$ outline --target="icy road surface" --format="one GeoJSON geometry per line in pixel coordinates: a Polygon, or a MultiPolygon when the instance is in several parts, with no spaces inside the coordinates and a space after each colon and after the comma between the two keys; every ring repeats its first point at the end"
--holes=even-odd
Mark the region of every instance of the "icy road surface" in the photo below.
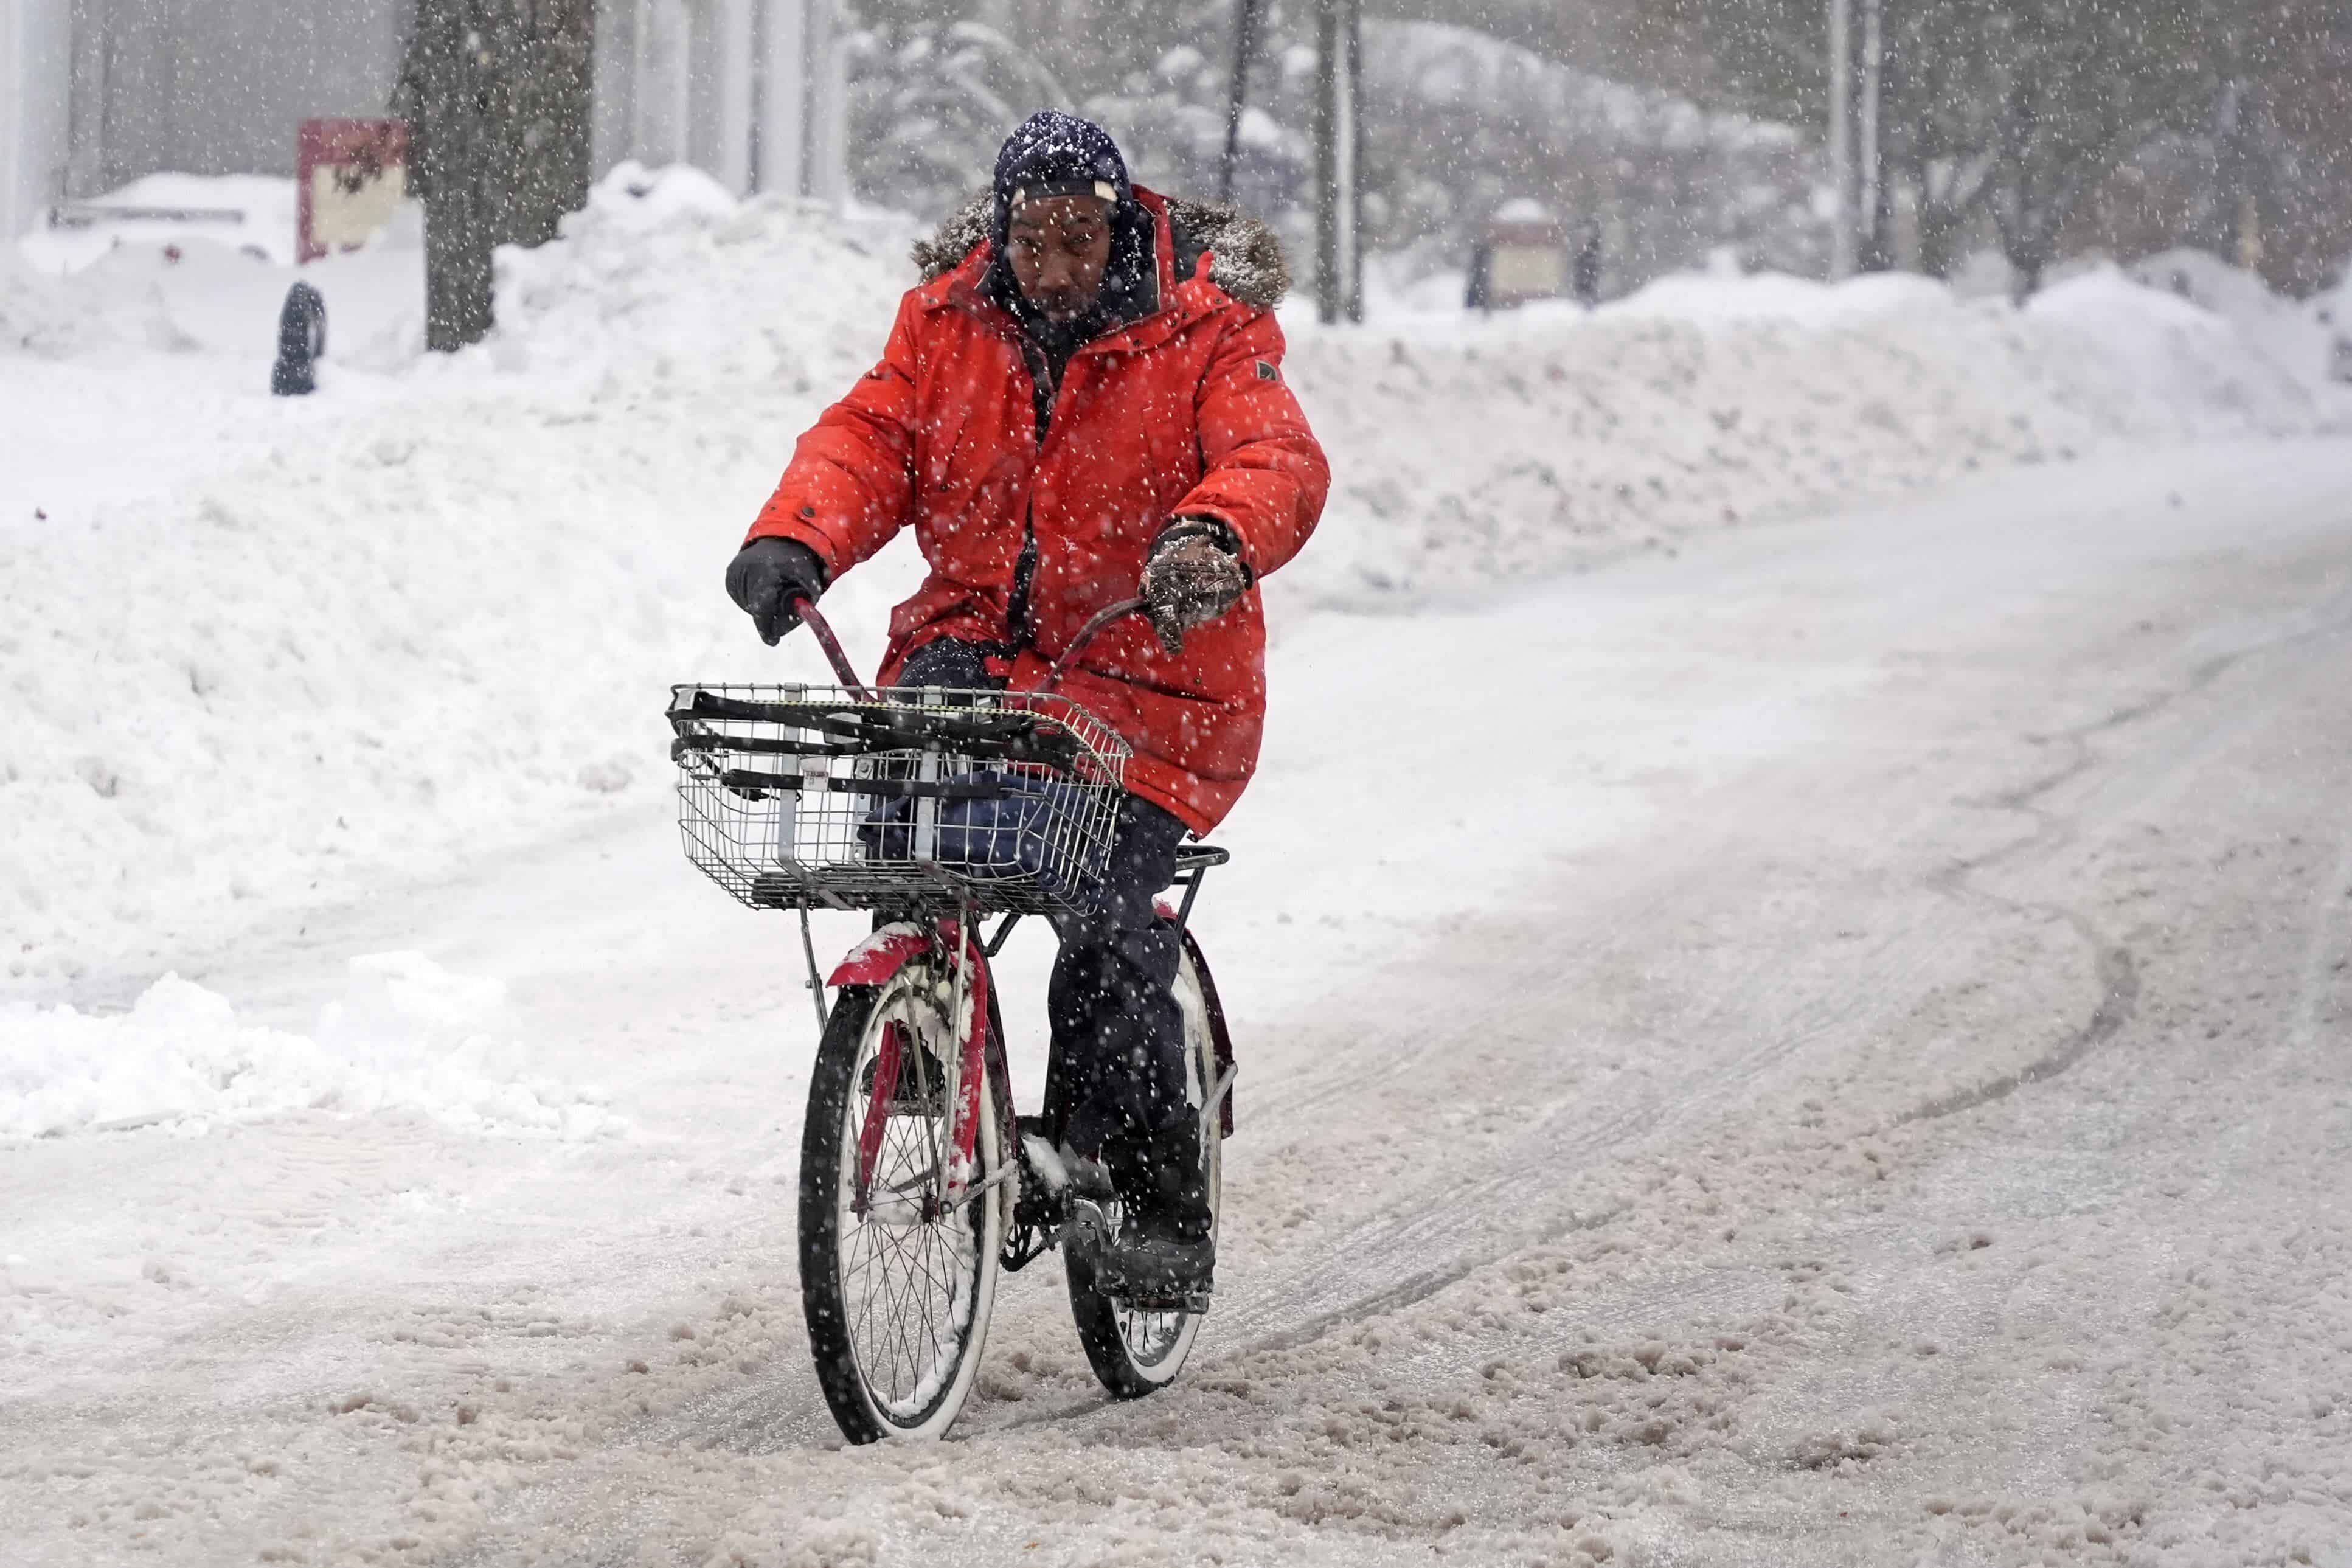
{"type": "MultiPolygon", "coordinates": [[[[1759,531],[1444,614],[1299,622],[1276,649],[1272,742],[1199,920],[1237,1021],[1242,1069],[1219,1301],[1181,1387],[1136,1405],[1106,1406],[1077,1351],[1053,1259],[1010,1280],[958,1439],[925,1449],[841,1449],[807,1365],[793,1266],[792,1182],[812,1026],[782,920],[741,911],[688,871],[664,818],[639,816],[178,965],[254,1032],[293,1052],[353,985],[351,960],[487,1009],[509,1078],[574,1086],[595,1114],[568,1140],[377,1103],[0,1145],[0,1530],[8,1563],[2352,1563],[2352,446],[2216,446],[2016,475],[1924,501],[1759,531]]],[[[1042,942],[1008,964],[1021,1087],[1035,1092],[1042,942]]]]}

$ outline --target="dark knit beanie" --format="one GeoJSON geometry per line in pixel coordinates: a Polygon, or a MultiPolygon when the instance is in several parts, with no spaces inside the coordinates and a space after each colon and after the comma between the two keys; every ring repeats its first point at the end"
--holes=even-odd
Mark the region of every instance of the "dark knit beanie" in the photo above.
{"type": "Polygon", "coordinates": [[[1112,137],[1101,126],[1059,110],[1046,110],[1031,114],[1003,143],[996,160],[992,182],[994,238],[1003,245],[1013,207],[1028,200],[1068,195],[1096,195],[1121,209],[1132,200],[1132,186],[1123,157],[1112,137]]]}

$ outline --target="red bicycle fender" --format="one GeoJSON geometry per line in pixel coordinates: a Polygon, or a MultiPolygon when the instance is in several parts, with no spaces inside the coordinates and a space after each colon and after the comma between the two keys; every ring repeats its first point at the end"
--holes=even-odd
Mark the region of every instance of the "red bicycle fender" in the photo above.
{"type": "Polygon", "coordinates": [[[913,924],[901,922],[888,925],[872,934],[845,954],[828,978],[828,986],[876,985],[887,980],[911,958],[930,949],[934,940],[932,934],[913,924]]]}

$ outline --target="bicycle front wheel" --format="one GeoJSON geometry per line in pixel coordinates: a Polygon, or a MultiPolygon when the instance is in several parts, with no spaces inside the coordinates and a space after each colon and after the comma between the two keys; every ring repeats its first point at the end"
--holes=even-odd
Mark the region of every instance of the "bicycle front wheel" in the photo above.
{"type": "Polygon", "coordinates": [[[953,1423],[970,1391],[984,1343],[998,1278],[1009,1185],[995,1183],[1005,1158],[995,1111],[1003,1086],[982,1079],[974,1161],[962,1203],[947,1205],[944,1174],[951,1152],[946,1068],[961,1053],[949,1012],[954,1004],[952,972],[943,963],[917,960],[878,986],[844,987],[836,1001],[814,1070],[802,1152],[799,1238],[804,1312],[820,1386],[843,1433],[854,1443],[937,1437],[953,1423]],[[876,1129],[871,1172],[860,1199],[861,1141],[876,1129]]]}

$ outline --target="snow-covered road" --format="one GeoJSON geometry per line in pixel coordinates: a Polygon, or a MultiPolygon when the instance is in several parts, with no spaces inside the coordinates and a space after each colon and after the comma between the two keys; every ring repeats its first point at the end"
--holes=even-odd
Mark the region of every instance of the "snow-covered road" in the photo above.
{"type": "MultiPolygon", "coordinates": [[[[1138,1405],[1106,1406],[1084,1366],[1052,1259],[1010,1280],[958,1440],[926,1449],[842,1450],[805,1361],[790,1205],[812,1025],[782,921],[748,914],[693,877],[663,818],[636,815],[179,963],[252,1024],[302,1029],[350,989],[352,956],[422,949],[436,973],[502,982],[500,1068],[614,1123],[604,1137],[523,1140],[390,1109],[65,1136],[0,1148],[0,1512],[11,1563],[2352,1563],[2352,445],[2213,445],[2021,473],[1920,501],[1756,531],[1435,614],[1304,620],[1278,645],[1270,751],[1198,920],[1236,1021],[1243,1065],[1218,1304],[1181,1385],[1138,1405]]],[[[1016,942],[1009,962],[1017,1085],[1036,1084],[1042,942],[1016,942]]]]}

